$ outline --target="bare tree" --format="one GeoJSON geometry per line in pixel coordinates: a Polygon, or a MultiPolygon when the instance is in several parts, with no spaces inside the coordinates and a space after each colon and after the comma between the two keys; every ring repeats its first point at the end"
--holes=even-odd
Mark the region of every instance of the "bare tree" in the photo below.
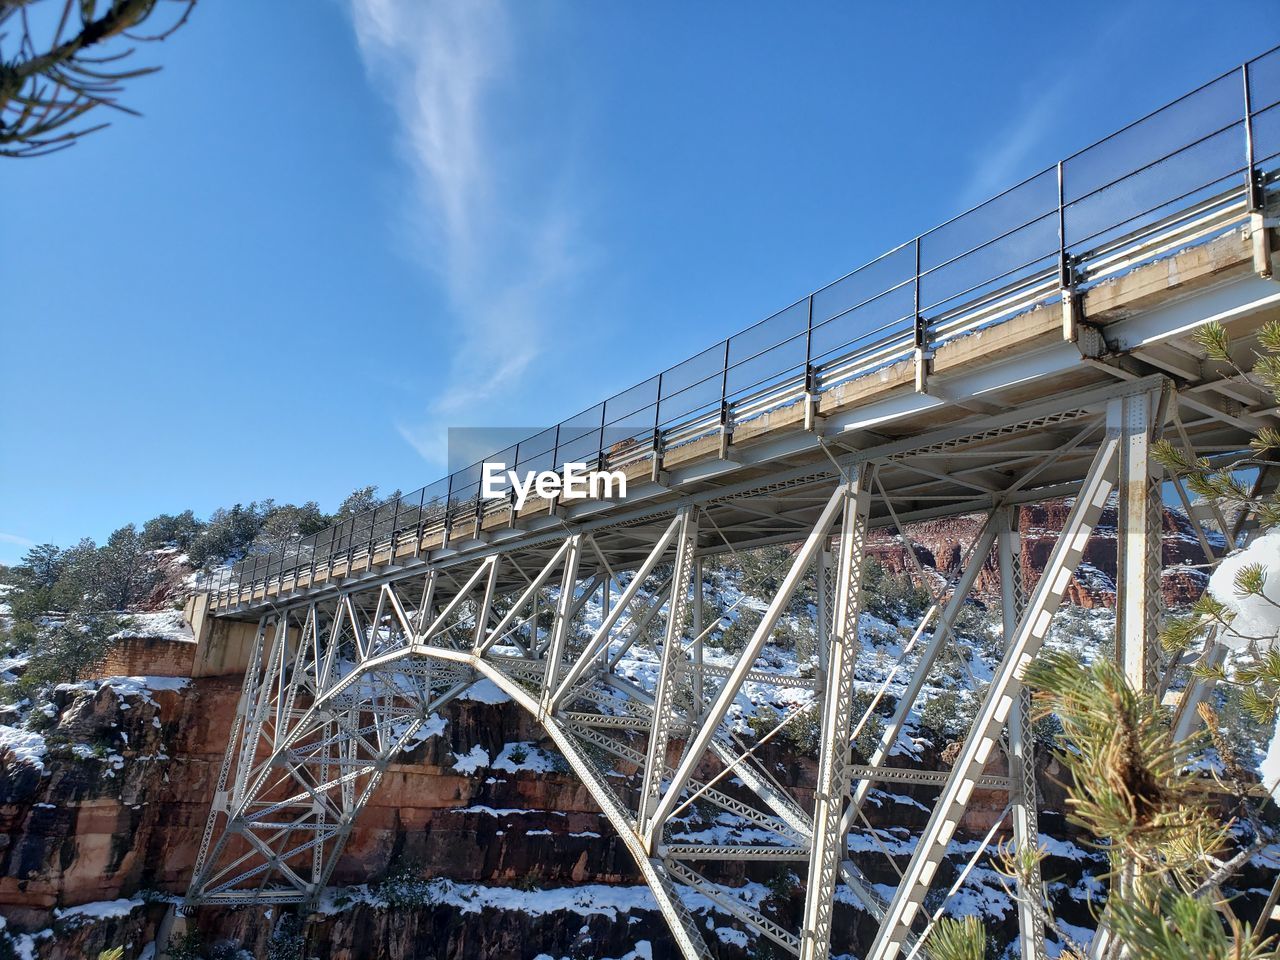
{"type": "Polygon", "coordinates": [[[158,66],[128,67],[137,43],[164,40],[186,22],[197,0],[64,0],[60,5],[52,0],[0,0],[0,156],[17,157],[39,156],[71,146],[80,137],[110,125],[85,119],[94,108],[105,107],[137,115],[118,100],[126,81],[158,71],[158,66]],[[173,13],[152,33],[136,33],[162,5],[173,13]]]}

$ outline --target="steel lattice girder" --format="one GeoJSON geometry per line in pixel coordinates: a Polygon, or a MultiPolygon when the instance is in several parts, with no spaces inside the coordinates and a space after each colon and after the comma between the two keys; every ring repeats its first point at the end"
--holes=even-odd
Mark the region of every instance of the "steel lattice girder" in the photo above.
{"type": "MultiPolygon", "coordinates": [[[[850,713],[863,551],[875,497],[871,475],[892,463],[964,451],[964,433],[946,430],[914,450],[906,445],[840,461],[847,473],[824,492],[821,510],[803,510],[804,537],[745,648],[729,669],[700,664],[700,633],[686,629],[703,584],[695,558],[717,553],[725,532],[694,499],[629,531],[625,557],[612,556],[603,531],[566,530],[561,539],[525,554],[496,552],[372,582],[356,582],[332,596],[312,599],[262,619],[189,897],[189,904],[314,901],[331,876],[346,837],[388,765],[434,712],[480,678],[489,679],[537,719],[616,829],[649,884],[684,957],[706,957],[706,946],[673,884],[691,885],[760,934],[805,957],[828,956],[834,888],[842,881],[882,924],[872,956],[888,958],[918,937],[911,924],[974,787],[1008,787],[1022,805],[1020,833],[1035,826],[1019,679],[1038,647],[1102,506],[1117,482],[1121,447],[1157,418],[1158,383],[1144,382],[1114,400],[1106,432],[1097,409],[1042,413],[1021,422],[1024,433],[1045,418],[1072,424],[1071,450],[1093,457],[1068,525],[1035,592],[1023,606],[1007,600],[1009,647],[951,774],[899,769],[886,761],[988,553],[1000,543],[1002,567],[1012,563],[1008,508],[997,502],[951,593],[932,608],[911,644],[922,643],[919,660],[908,672],[880,746],[867,765],[851,765],[848,748],[860,721],[850,713]],[[745,682],[805,685],[764,665],[758,657],[806,572],[821,570],[819,632],[825,639],[815,701],[822,713],[816,797],[800,802],[738,742],[726,717],[745,682]],[[846,853],[845,839],[875,781],[937,783],[944,778],[939,802],[897,893],[887,903],[872,891],[846,853]],[[805,918],[801,931],[787,931],[698,872],[694,865],[725,860],[807,861],[805,918]],[[672,827],[681,810],[706,802],[771,837],[738,845],[687,839],[672,827]],[[1011,716],[1010,777],[991,776],[982,769],[1011,716]],[[651,686],[629,678],[616,668],[637,645],[658,668],[651,686]],[[608,614],[584,631],[588,601],[609,594],[608,614]],[[601,751],[617,762],[606,770],[595,758],[601,751]]],[[[1031,480],[1058,449],[1027,459],[1010,484],[1008,502],[1031,500],[1031,480]]],[[[993,418],[989,434],[1016,437],[1018,420],[993,418]]],[[[893,519],[899,521],[893,492],[881,494],[893,519]]]]}

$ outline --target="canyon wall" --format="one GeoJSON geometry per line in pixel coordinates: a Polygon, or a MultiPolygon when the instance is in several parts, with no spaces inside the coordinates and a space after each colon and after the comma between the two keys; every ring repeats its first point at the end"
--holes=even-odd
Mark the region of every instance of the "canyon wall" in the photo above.
{"type": "MultiPolygon", "coordinates": [[[[1162,592],[1165,605],[1171,609],[1195,602],[1207,584],[1206,559],[1191,521],[1181,511],[1165,508],[1162,514],[1162,592]]],[[[1114,608],[1118,542],[1116,506],[1108,505],[1089,540],[1081,564],[1068,589],[1067,602],[1087,608],[1114,608]]],[[[910,540],[920,565],[951,578],[959,573],[982,529],[983,516],[968,515],[921,522],[910,526],[910,540]]],[[[1019,520],[1024,588],[1028,590],[1036,584],[1070,512],[1071,501],[1058,500],[1020,507],[1019,520]]],[[[879,529],[871,533],[870,550],[892,573],[915,571],[902,539],[893,530],[879,529]]],[[[985,562],[975,585],[975,593],[988,601],[998,601],[1000,586],[998,562],[994,553],[985,562]]],[[[1206,533],[1214,549],[1220,550],[1224,542],[1220,535],[1206,533]]]]}

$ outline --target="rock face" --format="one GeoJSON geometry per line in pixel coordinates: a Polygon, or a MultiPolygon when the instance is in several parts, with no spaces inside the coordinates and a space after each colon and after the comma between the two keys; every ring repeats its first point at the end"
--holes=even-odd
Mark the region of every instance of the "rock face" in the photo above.
{"type": "MultiPolygon", "coordinates": [[[[1207,573],[1197,567],[1206,561],[1191,521],[1181,512],[1165,507],[1162,518],[1162,595],[1167,608],[1186,606],[1197,599],[1207,583],[1207,573]]],[[[1081,566],[1068,587],[1067,601],[1087,608],[1114,607],[1117,569],[1117,515],[1114,503],[1109,504],[1087,545],[1081,566]]],[[[983,519],[979,514],[915,523],[910,528],[910,539],[920,566],[950,578],[958,574],[982,528],[983,519]]],[[[1023,506],[1019,512],[1024,588],[1029,590],[1035,585],[1066,522],[1072,503],[1069,499],[1023,506]]],[[[911,572],[915,569],[900,538],[891,530],[876,530],[871,537],[873,554],[893,573],[911,572]]],[[[991,555],[984,564],[974,588],[979,597],[995,600],[999,596],[1000,580],[997,558],[991,555]]],[[[1215,550],[1223,544],[1221,535],[1206,534],[1215,550]]]]}
{"type": "MultiPolygon", "coordinates": [[[[337,887],[366,884],[393,873],[449,879],[442,895],[378,899],[358,885],[351,903],[333,902],[301,927],[302,956],[330,960],[405,958],[609,957],[642,960],[641,940],[654,958],[678,955],[624,848],[577,779],[567,771],[500,770],[493,762],[511,742],[544,743],[532,720],[513,704],[459,700],[444,713],[446,727],[394,764],[360,820],[332,880],[337,887]],[[477,773],[462,773],[455,765],[479,748],[491,761],[477,773]]],[[[190,680],[115,678],[60,690],[43,733],[47,751],[37,764],[0,748],[0,907],[11,935],[25,928],[28,938],[10,943],[44,960],[90,957],[116,945],[132,960],[155,938],[169,899],[182,895],[193,867],[240,689],[234,677],[190,680]]],[[[221,940],[266,957],[273,935],[279,938],[280,909],[201,909],[194,918],[210,947],[221,940]]],[[[875,790],[867,810],[870,821],[904,840],[928,818],[909,787],[891,794],[875,790]]],[[[716,879],[762,891],[780,922],[795,924],[797,906],[785,883],[775,896],[768,889],[783,873],[770,864],[727,864],[716,879]]],[[[813,783],[814,759],[772,745],[760,752],[782,782],[813,783]]],[[[963,827],[977,836],[1002,816],[1005,796],[978,790],[963,827]]],[[[725,928],[712,939],[713,955],[724,960],[750,957],[745,936],[725,928]]],[[[841,919],[840,937],[851,950],[869,933],[861,914],[841,919]]],[[[885,861],[868,873],[873,882],[892,883],[891,867],[885,861]]]]}
{"type": "Polygon", "coordinates": [[[60,689],[55,696],[60,716],[44,733],[48,751],[44,772],[0,754],[0,824],[4,834],[0,856],[0,901],[8,918],[38,924],[53,907],[128,897],[140,889],[175,890],[182,886],[191,869],[239,694],[239,684],[232,679],[170,682],[167,689],[141,688],[136,684],[104,684],[97,689],[60,689]]]}

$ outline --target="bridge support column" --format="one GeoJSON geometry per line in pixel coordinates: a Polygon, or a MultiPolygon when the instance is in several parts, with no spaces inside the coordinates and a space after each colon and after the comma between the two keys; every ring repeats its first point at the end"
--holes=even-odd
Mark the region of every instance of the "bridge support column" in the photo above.
{"type": "Polygon", "coordinates": [[[660,839],[663,820],[655,816],[661,784],[666,768],[666,755],[677,713],[677,701],[688,664],[683,642],[684,629],[687,621],[691,590],[700,595],[700,587],[695,588],[693,555],[697,539],[697,517],[691,508],[683,508],[679,518],[679,529],[667,619],[653,708],[653,720],[641,785],[641,797],[637,817],[637,825],[651,852],[656,840],[660,839]]]}
{"type": "Polygon", "coordinates": [[[827,643],[825,682],[821,701],[820,748],[800,955],[801,960],[824,960],[829,956],[834,892],[846,845],[842,814],[848,795],[852,742],[855,667],[859,646],[858,628],[870,496],[865,476],[866,464],[856,466],[846,491],[838,543],[833,625],[827,643]]]}
{"type": "MultiPolygon", "coordinates": [[[[906,680],[902,691],[898,697],[892,717],[885,725],[880,741],[868,762],[868,766],[877,767],[886,763],[938,657],[951,636],[954,625],[995,543],[998,527],[995,514],[989,514],[976,540],[968,562],[955,585],[950,598],[941,605],[935,604],[924,616],[922,624],[933,622],[933,630],[921,654],[916,668],[906,680]]],[[[851,804],[845,815],[845,833],[851,828],[875,781],[865,777],[854,787],[851,804]]]]}
{"type": "MultiPolygon", "coordinates": [[[[1009,770],[1014,843],[1019,852],[1034,849],[1038,844],[1038,820],[1034,749],[1031,721],[1031,692],[1023,687],[1014,698],[1008,719],[1009,770]]],[[[999,529],[999,565],[1004,633],[1006,646],[1014,640],[1023,604],[1022,564],[1017,508],[1002,508],[997,514],[999,529]]],[[[1017,901],[1021,955],[1022,960],[1043,960],[1047,956],[1043,918],[1044,890],[1038,863],[1034,860],[1035,865],[1028,877],[1018,879],[1017,901]]]]}
{"type": "Polygon", "coordinates": [[[1118,435],[1120,447],[1118,526],[1118,556],[1116,586],[1116,658],[1135,690],[1146,692],[1154,690],[1158,665],[1158,641],[1160,598],[1162,502],[1160,492],[1161,469],[1151,458],[1152,438],[1162,414],[1162,393],[1153,391],[1117,398],[1108,405],[1108,430],[1118,435]]]}

